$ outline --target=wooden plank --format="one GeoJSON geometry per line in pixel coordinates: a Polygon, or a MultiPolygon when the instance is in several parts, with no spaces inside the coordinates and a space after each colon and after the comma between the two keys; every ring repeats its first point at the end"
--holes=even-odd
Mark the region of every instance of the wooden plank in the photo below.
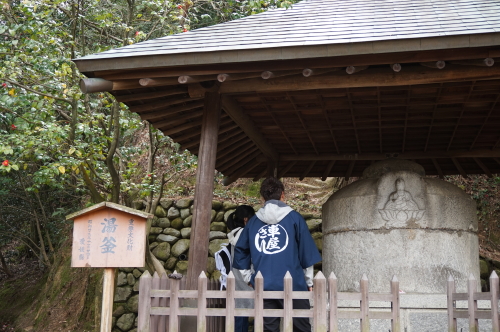
{"type": "MultiPolygon", "coordinates": [[[[164,315],[160,317],[160,320],[158,328],[160,332],[166,331],[169,324],[168,315],[164,315]]],[[[169,286],[169,279],[165,273],[164,272],[161,276],[160,281],[160,289],[165,290],[170,287],[169,286]]],[[[160,307],[165,308],[169,307],[170,305],[170,299],[168,298],[160,298],[160,307]]]]}
{"type": "Polygon", "coordinates": [[[499,294],[499,278],[495,270],[493,270],[490,276],[489,281],[490,285],[491,305],[492,332],[500,332],[499,312],[498,308],[499,294]]]}
{"type": "Polygon", "coordinates": [[[195,289],[197,286],[197,278],[207,265],[207,259],[208,243],[210,228],[210,212],[212,208],[212,202],[214,182],[217,142],[221,111],[220,104],[220,94],[212,92],[205,95],[205,111],[202,124],[200,150],[198,157],[198,163],[194,201],[192,231],[191,235],[190,258],[188,264],[187,289],[195,289]]]}
{"type": "Polygon", "coordinates": [[[235,317],[234,311],[235,307],[235,295],[234,297],[235,289],[235,279],[234,275],[232,271],[230,271],[227,277],[226,301],[226,311],[225,318],[226,316],[225,332],[234,332],[235,325],[235,321],[234,317],[235,317]]]}
{"type": "Polygon", "coordinates": [[[100,332],[111,332],[112,327],[113,309],[114,285],[115,274],[116,268],[104,268],[103,285],[102,306],[101,317],[101,321],[100,332]]]}
{"type": "Polygon", "coordinates": [[[369,312],[368,289],[368,279],[365,273],[363,275],[360,281],[360,290],[361,296],[360,305],[361,317],[360,322],[361,332],[369,332],[370,328],[369,317],[369,312]]]}
{"type": "Polygon", "coordinates": [[[156,127],[154,123],[153,124],[154,127],[162,131],[164,135],[169,136],[177,133],[195,128],[199,126],[203,125],[203,120],[196,120],[198,121],[194,121],[188,122],[184,124],[173,128],[163,129],[160,127],[156,127]]]}
{"type": "Polygon", "coordinates": [[[207,324],[207,320],[206,316],[207,312],[207,278],[205,272],[202,271],[198,278],[198,293],[197,300],[198,304],[197,327],[197,332],[206,332],[207,324]]]}
{"type": "Polygon", "coordinates": [[[455,282],[452,276],[450,274],[447,281],[447,297],[448,327],[448,331],[451,332],[457,332],[457,322],[455,317],[454,316],[455,302],[453,298],[453,294],[455,293],[455,282]]]}
{"type": "Polygon", "coordinates": [[[392,280],[391,281],[391,293],[392,297],[391,306],[391,322],[392,332],[400,332],[401,330],[400,315],[400,307],[399,282],[396,276],[394,275],[392,280]]]}
{"type": "Polygon", "coordinates": [[[179,322],[179,317],[178,319],[180,303],[179,298],[179,292],[180,280],[176,279],[171,279],[170,282],[171,293],[170,302],[169,328],[169,332],[178,332],[179,322]]]}
{"type": "Polygon", "coordinates": [[[315,332],[327,332],[327,297],[326,280],[322,272],[320,270],[314,278],[314,307],[313,311],[314,315],[314,328],[315,332]]]}
{"type": "Polygon", "coordinates": [[[169,106],[183,103],[187,102],[194,101],[197,99],[202,99],[200,98],[194,98],[186,97],[184,98],[173,98],[142,104],[140,105],[130,106],[129,109],[131,112],[142,113],[153,110],[160,109],[164,109],[169,106]]]}
{"type": "Polygon", "coordinates": [[[141,277],[139,283],[139,294],[138,317],[138,332],[150,332],[150,321],[151,299],[150,294],[152,279],[150,273],[146,270],[141,277]]]}
{"type": "Polygon", "coordinates": [[[338,292],[337,284],[338,280],[333,272],[331,272],[328,279],[328,296],[330,304],[330,313],[329,332],[338,332],[338,301],[337,290],[338,292]]]}
{"type": "MultiPolygon", "coordinates": [[[[482,149],[478,149],[476,150],[452,150],[448,151],[444,150],[440,150],[424,152],[419,152],[415,151],[395,154],[395,157],[402,159],[427,159],[434,158],[438,159],[445,158],[500,158],[500,150],[482,149]]],[[[284,154],[280,154],[280,161],[311,161],[315,160],[319,161],[346,160],[384,160],[388,157],[386,153],[379,153],[366,152],[359,154],[360,153],[342,154],[339,155],[335,154],[321,154],[319,155],[311,154],[290,155],[284,154]]]]}
{"type": "MultiPolygon", "coordinates": [[[[278,153],[267,141],[261,133],[255,126],[250,118],[246,115],[242,109],[235,100],[225,95],[222,99],[222,106],[226,112],[231,118],[248,136],[256,145],[262,152],[265,156],[275,161],[279,160],[278,159],[278,153]]],[[[234,82],[230,83],[234,85],[234,82]]]]}
{"type": "Polygon", "coordinates": [[[263,277],[260,271],[258,271],[254,280],[255,294],[254,306],[255,310],[254,321],[254,332],[263,332],[263,314],[264,310],[263,305],[263,298],[264,300],[263,293],[264,289],[263,288],[264,282],[263,277]]]}
{"type": "Polygon", "coordinates": [[[158,91],[142,93],[138,93],[123,95],[114,96],[118,102],[127,102],[139,100],[150,99],[165,97],[175,95],[183,94],[187,94],[188,92],[186,88],[176,88],[172,89],[166,89],[158,91]]]}
{"type": "Polygon", "coordinates": [[[487,80],[500,78],[500,67],[467,67],[455,65],[451,65],[441,70],[430,69],[423,67],[410,67],[399,73],[395,73],[388,68],[378,68],[368,69],[356,75],[350,75],[340,72],[334,73],[331,75],[324,75],[307,77],[297,76],[276,78],[272,80],[251,79],[232,82],[229,84],[222,83],[219,93],[262,92],[285,91],[296,91],[322,89],[366,87],[412,85],[470,80],[487,80]]]}
{"type": "Polygon", "coordinates": [[[157,110],[153,112],[145,113],[141,113],[140,116],[142,120],[152,120],[164,117],[170,115],[176,116],[177,113],[186,111],[198,108],[204,106],[204,101],[200,100],[201,101],[197,101],[190,103],[186,103],[186,104],[168,108],[164,109],[157,110]]]}
{"type": "Polygon", "coordinates": [[[476,314],[477,308],[477,301],[474,300],[474,293],[476,292],[477,288],[477,283],[475,278],[472,274],[469,276],[468,283],[468,302],[469,324],[469,331],[472,332],[478,332],[478,320],[475,314],[476,314]]]}
{"type": "Polygon", "coordinates": [[[284,286],[283,309],[283,332],[293,332],[293,312],[292,314],[293,308],[292,296],[293,288],[293,280],[288,270],[284,277],[284,286]]]}
{"type": "MultiPolygon", "coordinates": [[[[159,332],[159,326],[160,316],[156,315],[152,315],[151,318],[151,330],[156,332],[158,331],[159,332]]],[[[160,278],[157,272],[155,271],[153,275],[152,284],[152,289],[160,289],[160,278]]],[[[151,306],[154,307],[159,307],[160,305],[160,298],[156,297],[152,297],[151,302],[151,306]]]]}

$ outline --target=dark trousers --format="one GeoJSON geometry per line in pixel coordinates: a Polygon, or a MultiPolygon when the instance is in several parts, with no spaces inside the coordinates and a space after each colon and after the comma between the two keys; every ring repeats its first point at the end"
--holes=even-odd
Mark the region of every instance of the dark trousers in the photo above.
{"type": "Polygon", "coordinates": [[[237,332],[248,332],[249,324],[248,317],[242,317],[236,316],[235,319],[235,327],[234,331],[237,332]]]}
{"type": "MultiPolygon", "coordinates": [[[[280,332],[280,317],[264,317],[264,332],[280,332]]],[[[311,332],[311,326],[308,318],[293,318],[293,332],[311,332]]],[[[275,299],[264,299],[264,309],[283,309],[283,300],[275,299]]],[[[309,300],[305,299],[294,299],[293,302],[293,309],[310,309],[310,305],[309,300]]]]}

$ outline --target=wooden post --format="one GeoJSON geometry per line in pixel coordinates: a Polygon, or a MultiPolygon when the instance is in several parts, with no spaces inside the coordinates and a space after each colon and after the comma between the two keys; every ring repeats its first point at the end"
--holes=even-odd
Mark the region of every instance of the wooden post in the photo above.
{"type": "Polygon", "coordinates": [[[391,281],[391,291],[392,295],[391,308],[392,317],[391,322],[392,332],[400,332],[400,303],[399,286],[399,282],[396,276],[394,275],[392,280],[391,281]]]}
{"type": "Polygon", "coordinates": [[[293,280],[288,270],[284,278],[284,294],[283,299],[284,297],[283,304],[283,332],[293,332],[293,303],[292,299],[293,297],[293,280]]]}
{"type": "Polygon", "coordinates": [[[314,311],[313,309],[314,317],[314,331],[321,332],[327,332],[327,311],[326,284],[326,280],[324,276],[320,270],[314,278],[314,311]]]}
{"type": "Polygon", "coordinates": [[[188,266],[187,278],[187,289],[196,289],[197,285],[197,279],[200,273],[207,267],[210,224],[214,183],[216,154],[219,125],[220,121],[221,105],[220,95],[216,92],[207,92],[205,95],[205,102],[198,159],[198,164],[194,199],[193,220],[188,266]]]}
{"type": "Polygon", "coordinates": [[[328,283],[329,287],[328,287],[330,306],[330,318],[329,331],[332,332],[338,332],[338,317],[337,300],[338,302],[337,293],[337,279],[334,273],[332,271],[328,279],[328,283]]]}
{"type": "Polygon", "coordinates": [[[370,326],[369,321],[369,314],[368,291],[368,279],[366,275],[367,274],[363,274],[362,279],[360,280],[361,302],[360,300],[361,320],[360,324],[361,330],[361,332],[369,332],[370,328],[368,327],[370,326]]]}
{"type": "Polygon", "coordinates": [[[150,332],[150,320],[151,300],[150,296],[152,279],[150,273],[146,270],[143,274],[140,279],[139,289],[138,324],[138,332],[150,332]]]}
{"type": "MultiPolygon", "coordinates": [[[[164,315],[160,316],[159,321],[158,330],[163,332],[167,330],[168,322],[168,316],[164,315]]],[[[160,279],[160,289],[165,290],[169,289],[168,288],[168,280],[169,280],[166,274],[164,273],[163,273],[160,279]]],[[[159,305],[160,307],[164,307],[165,309],[168,305],[169,307],[169,302],[167,298],[163,297],[164,298],[160,298],[159,305]]]]}
{"type": "Polygon", "coordinates": [[[448,331],[451,332],[457,332],[457,323],[456,318],[454,318],[455,305],[455,301],[453,299],[453,293],[455,293],[455,282],[452,276],[450,275],[447,281],[447,299],[448,321],[448,331]]]}
{"type": "Polygon", "coordinates": [[[226,300],[226,317],[225,332],[234,332],[235,324],[234,314],[235,304],[235,278],[232,270],[228,275],[227,279],[226,300]]]}
{"type": "Polygon", "coordinates": [[[254,330],[256,332],[263,332],[263,286],[264,282],[263,277],[260,271],[258,271],[254,280],[255,292],[254,309],[255,307],[254,330]]]}
{"type": "Polygon", "coordinates": [[[472,332],[478,332],[478,319],[476,318],[477,304],[477,300],[474,299],[474,294],[477,290],[477,283],[475,277],[471,274],[468,280],[468,302],[469,324],[469,331],[472,332]]]}
{"type": "MultiPolygon", "coordinates": [[[[179,332],[179,319],[178,315],[180,304],[178,296],[179,294],[179,288],[180,280],[176,279],[171,279],[170,282],[171,295],[170,298],[170,305],[169,328],[169,332],[179,332]]],[[[174,273],[178,273],[175,270],[174,273]]]]}
{"type": "Polygon", "coordinates": [[[197,327],[197,332],[206,332],[207,322],[206,318],[207,308],[207,294],[206,296],[207,288],[207,278],[205,272],[202,271],[199,276],[198,281],[198,304],[197,327]]]}
{"type": "Polygon", "coordinates": [[[111,332],[112,326],[113,299],[114,295],[114,286],[115,272],[115,268],[104,268],[103,289],[102,311],[101,316],[101,332],[111,332]]]}
{"type": "Polygon", "coordinates": [[[499,278],[496,272],[494,271],[493,271],[490,276],[490,283],[491,305],[491,311],[492,327],[492,331],[495,332],[500,332],[500,328],[498,311],[499,289],[499,278]]]}
{"type": "MultiPolygon", "coordinates": [[[[156,315],[152,315],[154,316],[151,316],[151,329],[154,331],[158,331],[159,324],[160,320],[160,316],[156,315]]],[[[160,278],[157,272],[154,272],[152,282],[152,290],[156,290],[160,289],[160,278]]],[[[153,297],[151,300],[151,306],[154,307],[159,307],[160,305],[160,298],[158,297],[153,297]]]]}

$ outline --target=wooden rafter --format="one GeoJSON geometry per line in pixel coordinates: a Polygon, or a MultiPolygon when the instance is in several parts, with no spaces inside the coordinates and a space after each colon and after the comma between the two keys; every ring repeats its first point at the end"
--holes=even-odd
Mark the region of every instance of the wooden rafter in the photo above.
{"type": "Polygon", "coordinates": [[[284,177],[287,173],[297,162],[298,161],[291,161],[278,173],[278,178],[284,177]]]}
{"type": "Polygon", "coordinates": [[[408,125],[408,116],[409,106],[411,98],[411,89],[408,89],[406,93],[407,93],[406,100],[405,115],[405,119],[403,137],[402,148],[401,150],[404,154],[405,148],[406,140],[408,125]]]}
{"type": "Polygon", "coordinates": [[[295,102],[294,102],[292,97],[288,93],[286,94],[288,99],[292,105],[299,120],[306,133],[313,148],[317,155],[319,153],[313,140],[301,115],[300,112],[297,111],[297,108],[295,102]]]}
{"type": "MultiPolygon", "coordinates": [[[[492,113],[500,99],[500,92],[499,92],[496,98],[496,99],[490,108],[488,113],[483,122],[469,149],[472,150],[478,138],[479,138],[484,127],[488,122],[489,119],[492,113]]],[[[496,143],[495,146],[493,147],[496,147],[496,143]]]]}
{"type": "Polygon", "coordinates": [[[168,106],[175,105],[187,102],[194,101],[197,99],[202,99],[200,98],[192,98],[186,97],[188,98],[174,98],[157,101],[144,104],[131,106],[129,107],[130,111],[138,113],[142,113],[153,110],[160,109],[164,109],[168,106]]]}
{"type": "Polygon", "coordinates": [[[345,177],[345,180],[348,181],[352,174],[353,169],[355,164],[355,160],[352,160],[349,164],[345,177]]]}
{"type": "Polygon", "coordinates": [[[307,176],[314,166],[316,162],[317,161],[313,161],[309,163],[308,167],[307,167],[299,178],[300,182],[301,181],[306,177],[307,177],[307,176]]]}
{"type": "Polygon", "coordinates": [[[358,153],[361,153],[361,149],[360,142],[358,134],[358,131],[356,127],[356,123],[354,114],[354,110],[352,106],[352,102],[350,93],[348,88],[347,87],[346,92],[349,103],[349,107],[351,115],[352,123],[355,135],[357,145],[358,153]]]}
{"type": "Polygon", "coordinates": [[[176,113],[187,111],[194,109],[199,108],[203,106],[203,100],[199,100],[194,102],[188,103],[182,105],[171,107],[165,108],[167,109],[156,110],[152,112],[146,113],[140,113],[141,119],[146,120],[152,120],[160,118],[164,118],[169,115],[177,116],[176,113]]]}
{"type": "Polygon", "coordinates": [[[225,169],[229,169],[233,166],[239,163],[240,161],[245,160],[249,158],[252,159],[252,158],[248,156],[254,155],[254,158],[258,155],[260,154],[257,147],[253,146],[247,149],[239,151],[237,155],[231,155],[229,159],[225,161],[221,161],[221,165],[215,167],[218,169],[220,168],[223,173],[225,169]]]}
{"type": "Polygon", "coordinates": [[[326,180],[336,162],[336,160],[331,160],[333,161],[330,161],[327,167],[326,167],[321,179],[324,181],[326,180]]]}
{"type": "Polygon", "coordinates": [[[254,152],[248,155],[239,162],[233,165],[227,169],[224,169],[223,173],[226,173],[230,175],[230,176],[235,173],[242,170],[243,167],[243,175],[244,174],[245,174],[249,171],[245,169],[244,170],[244,166],[248,165],[250,163],[255,163],[255,158],[260,155],[261,155],[261,152],[257,150],[257,151],[254,152]]]}
{"type": "Polygon", "coordinates": [[[426,142],[424,148],[424,152],[426,152],[428,147],[428,146],[432,131],[432,126],[433,128],[436,113],[437,107],[437,102],[439,99],[441,95],[443,88],[443,83],[441,83],[436,97],[436,103],[433,108],[431,122],[428,131],[426,142]]]}
{"type": "Polygon", "coordinates": [[[176,88],[172,89],[164,89],[157,91],[152,92],[138,93],[122,95],[114,96],[118,102],[127,102],[146,99],[151,99],[165,97],[175,95],[183,94],[187,94],[188,92],[186,88],[176,88]]]}
{"type": "Polygon", "coordinates": [[[273,160],[276,160],[278,157],[278,152],[269,144],[265,138],[255,126],[250,118],[246,115],[241,107],[231,97],[227,96],[222,96],[222,105],[224,110],[231,118],[246,134],[255,144],[261,151],[264,155],[273,160]]]}
{"type": "Polygon", "coordinates": [[[245,155],[248,151],[258,149],[254,145],[248,144],[248,141],[243,140],[238,143],[223,151],[219,154],[216,166],[219,170],[220,167],[222,170],[226,169],[231,166],[226,166],[231,160],[236,159],[241,155],[245,155]]]}
{"type": "Polygon", "coordinates": [[[324,100],[324,98],[320,95],[318,97],[322,106],[321,109],[325,117],[326,122],[332,138],[335,148],[337,154],[339,154],[339,150],[336,138],[335,139],[335,134],[330,121],[325,105],[324,100]]]}
{"type": "Polygon", "coordinates": [[[193,110],[195,111],[186,112],[185,114],[181,115],[170,116],[168,119],[164,119],[153,123],[156,127],[161,128],[167,125],[175,126],[183,123],[187,120],[189,120],[195,118],[200,118],[203,114],[203,110],[193,110]]]}
{"type": "Polygon", "coordinates": [[[490,171],[482,161],[478,158],[473,158],[474,160],[485,173],[489,178],[492,178],[492,173],[490,171]]]}
{"type": "Polygon", "coordinates": [[[470,98],[471,95],[473,90],[474,90],[475,80],[471,85],[469,89],[469,91],[465,101],[464,102],[461,109],[460,114],[458,118],[452,134],[448,144],[447,151],[449,150],[452,144],[454,138],[458,129],[460,123],[462,119],[466,106],[466,104],[470,98]]]}
{"type": "Polygon", "coordinates": [[[466,178],[467,176],[467,175],[463,168],[460,164],[456,158],[451,158],[454,164],[461,175],[462,177],[466,178]]]}
{"type": "Polygon", "coordinates": [[[377,102],[378,108],[377,106],[378,116],[379,134],[379,150],[382,154],[383,150],[382,129],[381,112],[380,90],[377,86],[377,102]]]}
{"type": "Polygon", "coordinates": [[[435,158],[432,158],[432,161],[438,173],[440,178],[444,178],[444,175],[440,166],[439,165],[439,164],[435,158]]]}

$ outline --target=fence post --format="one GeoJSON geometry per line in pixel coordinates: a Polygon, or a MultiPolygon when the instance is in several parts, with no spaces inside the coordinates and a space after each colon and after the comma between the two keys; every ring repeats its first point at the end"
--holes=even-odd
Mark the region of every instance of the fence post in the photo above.
{"type": "Polygon", "coordinates": [[[283,307],[284,311],[283,320],[283,332],[293,332],[293,300],[292,302],[293,294],[293,280],[288,270],[284,277],[284,286],[283,307]]]}
{"type": "Polygon", "coordinates": [[[254,332],[263,332],[263,288],[264,282],[263,277],[260,271],[258,271],[254,280],[255,292],[254,309],[255,307],[254,328],[254,332]]]}
{"type": "Polygon", "coordinates": [[[391,290],[392,296],[391,307],[392,317],[391,322],[392,332],[400,332],[400,301],[399,286],[399,282],[396,276],[397,275],[394,275],[391,281],[391,290]]]}
{"type": "Polygon", "coordinates": [[[197,332],[206,332],[206,327],[207,319],[206,321],[207,305],[207,297],[206,293],[207,289],[207,279],[206,275],[204,271],[202,271],[198,279],[198,300],[197,298],[198,303],[197,326],[197,332]]]}
{"type": "Polygon", "coordinates": [[[320,270],[316,275],[314,279],[314,311],[313,309],[314,317],[314,332],[327,332],[327,311],[326,284],[326,280],[322,272],[320,270]]]}
{"type": "Polygon", "coordinates": [[[361,329],[361,332],[369,332],[369,313],[368,290],[368,279],[365,273],[363,275],[360,281],[361,299],[360,303],[361,319],[360,325],[361,329]]]}
{"type": "Polygon", "coordinates": [[[226,313],[225,332],[234,332],[234,327],[235,321],[234,317],[235,299],[235,279],[234,275],[231,270],[227,277],[226,301],[226,313]]]}
{"type": "MultiPolygon", "coordinates": [[[[178,327],[179,327],[178,323],[179,321],[178,317],[179,301],[179,288],[180,280],[176,279],[170,279],[170,287],[171,291],[170,302],[170,307],[169,328],[169,332],[178,332],[178,327]]],[[[174,271],[174,274],[177,274],[177,271],[174,271]]]]}
{"type": "Polygon", "coordinates": [[[447,285],[447,298],[448,320],[448,331],[451,332],[457,332],[457,321],[454,317],[455,305],[455,301],[453,301],[453,292],[454,294],[456,290],[455,287],[455,282],[451,274],[448,278],[447,285]]]}
{"type": "MultiPolygon", "coordinates": [[[[159,326],[160,316],[156,315],[152,315],[151,318],[151,330],[155,332],[159,331],[159,326]]],[[[152,282],[152,289],[156,290],[160,289],[160,278],[157,272],[154,272],[152,282]]],[[[160,298],[158,297],[153,297],[151,301],[151,306],[154,307],[159,307],[160,303],[160,298]]]]}
{"type": "Polygon", "coordinates": [[[474,293],[476,292],[477,288],[477,283],[475,278],[471,273],[470,276],[468,280],[468,302],[469,324],[469,331],[472,332],[478,332],[478,319],[477,319],[475,314],[477,310],[477,302],[474,298],[474,293]]]}
{"type": "MultiPolygon", "coordinates": [[[[166,331],[167,327],[167,317],[166,315],[162,315],[159,319],[158,330],[162,332],[166,331]]],[[[160,287],[158,287],[162,290],[166,290],[167,288],[168,282],[168,278],[166,274],[167,273],[162,273],[160,280],[160,287]]],[[[167,299],[166,297],[162,297],[159,302],[159,306],[162,307],[167,307],[167,299]]]]}
{"type": "Polygon", "coordinates": [[[499,278],[496,272],[494,271],[493,271],[490,276],[490,285],[491,303],[492,325],[492,331],[495,332],[500,332],[499,318],[498,311],[499,289],[499,278]]]}
{"type": "Polygon", "coordinates": [[[328,283],[329,287],[328,286],[329,297],[330,311],[329,309],[330,314],[329,331],[332,332],[338,332],[338,319],[337,296],[337,279],[334,273],[332,271],[328,279],[328,283]]]}
{"type": "Polygon", "coordinates": [[[139,296],[138,319],[138,332],[150,332],[150,319],[151,301],[150,294],[151,286],[151,282],[152,282],[150,273],[146,270],[143,274],[140,279],[139,290],[139,296]]]}

